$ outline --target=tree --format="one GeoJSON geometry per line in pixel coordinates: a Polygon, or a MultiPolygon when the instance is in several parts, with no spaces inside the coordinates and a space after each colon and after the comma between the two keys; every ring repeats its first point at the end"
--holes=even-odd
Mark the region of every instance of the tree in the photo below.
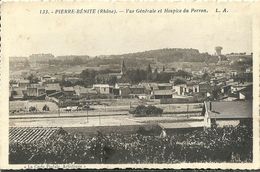
{"type": "Polygon", "coordinates": [[[212,96],[213,100],[218,100],[220,96],[221,90],[219,87],[215,86],[214,86],[212,90],[212,96]]]}
{"type": "Polygon", "coordinates": [[[30,83],[38,83],[40,81],[34,74],[30,74],[27,78],[28,79],[30,83]]]}
{"type": "Polygon", "coordinates": [[[172,74],[163,72],[160,73],[159,72],[156,80],[156,81],[161,82],[165,83],[163,82],[170,82],[168,81],[172,78],[172,74]]]}
{"type": "Polygon", "coordinates": [[[186,84],[186,81],[184,79],[178,78],[176,80],[175,78],[174,85],[186,84]]]}
{"type": "Polygon", "coordinates": [[[97,74],[98,73],[94,70],[85,69],[87,70],[83,70],[80,75],[80,79],[81,77],[83,81],[84,81],[85,85],[93,85],[95,82],[95,77],[97,74]]]}
{"type": "Polygon", "coordinates": [[[206,81],[210,80],[210,77],[208,73],[207,72],[203,74],[202,77],[203,80],[206,81]]]}
{"type": "Polygon", "coordinates": [[[146,73],[147,75],[147,76],[146,80],[149,81],[152,79],[152,70],[150,64],[148,64],[146,72],[148,73],[146,73]]]}
{"type": "Polygon", "coordinates": [[[117,82],[117,77],[113,76],[110,76],[108,82],[109,85],[115,85],[117,82]]]}
{"type": "Polygon", "coordinates": [[[26,68],[30,67],[29,60],[27,58],[24,63],[24,67],[26,68]]]}
{"type": "Polygon", "coordinates": [[[158,69],[156,67],[152,75],[152,80],[155,81],[157,80],[158,74],[158,69]]]}
{"type": "Polygon", "coordinates": [[[72,62],[70,63],[73,65],[79,65],[84,63],[83,59],[79,57],[74,57],[72,62]]]}

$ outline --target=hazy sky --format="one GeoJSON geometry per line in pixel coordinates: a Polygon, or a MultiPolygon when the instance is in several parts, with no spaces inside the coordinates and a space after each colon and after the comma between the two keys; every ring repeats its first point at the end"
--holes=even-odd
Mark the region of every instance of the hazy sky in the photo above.
{"type": "Polygon", "coordinates": [[[250,53],[252,51],[251,34],[251,22],[250,18],[240,16],[236,17],[213,16],[203,17],[193,16],[193,17],[170,15],[125,15],[127,14],[114,15],[39,15],[37,10],[22,9],[17,9],[17,13],[8,13],[8,21],[6,21],[3,29],[7,29],[9,34],[5,40],[5,53],[9,56],[27,56],[34,53],[51,53],[56,56],[61,55],[91,55],[89,56],[102,55],[118,54],[164,48],[194,48],[202,52],[214,53],[214,47],[219,45],[223,47],[223,53],[240,52],[246,52],[250,53]]]}

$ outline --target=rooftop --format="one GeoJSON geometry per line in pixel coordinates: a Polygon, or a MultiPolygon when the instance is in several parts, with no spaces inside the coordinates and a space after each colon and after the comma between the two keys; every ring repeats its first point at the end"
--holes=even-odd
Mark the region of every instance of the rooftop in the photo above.
{"type": "Polygon", "coordinates": [[[247,82],[243,83],[238,83],[231,86],[235,87],[246,87],[251,86],[254,84],[251,82],[247,82]]]}
{"type": "Polygon", "coordinates": [[[57,83],[53,83],[51,84],[47,84],[45,88],[47,90],[59,90],[60,92],[61,88],[60,85],[57,83]]]}
{"type": "Polygon", "coordinates": [[[28,80],[20,80],[19,83],[30,83],[30,81],[28,80]]]}
{"type": "Polygon", "coordinates": [[[138,85],[133,85],[129,87],[132,89],[136,89],[134,88],[143,89],[144,87],[145,86],[138,85]]]}
{"type": "Polygon", "coordinates": [[[174,84],[168,83],[158,83],[158,86],[162,86],[160,87],[167,86],[172,86],[174,84]]]}
{"type": "Polygon", "coordinates": [[[95,84],[94,83],[93,88],[98,87],[111,87],[107,84],[95,84]]]}
{"type": "Polygon", "coordinates": [[[154,90],[154,95],[172,95],[173,93],[173,91],[171,90],[154,90]]]}
{"type": "Polygon", "coordinates": [[[204,127],[204,123],[202,122],[177,122],[173,123],[159,123],[159,126],[163,129],[178,129],[193,128],[200,128],[204,127]]]}
{"type": "Polygon", "coordinates": [[[9,131],[9,138],[10,142],[11,142],[30,143],[36,141],[38,141],[50,138],[50,137],[54,137],[59,134],[65,133],[65,131],[63,129],[55,127],[46,127],[42,128],[34,127],[11,127],[9,131]],[[21,134],[16,134],[19,133],[21,134]]]}
{"type": "Polygon", "coordinates": [[[74,88],[72,87],[63,87],[63,91],[74,91],[74,88]]]}
{"type": "Polygon", "coordinates": [[[207,109],[209,110],[209,114],[210,118],[223,119],[233,119],[248,118],[252,118],[252,101],[229,101],[227,102],[212,102],[212,109],[210,112],[210,104],[209,102],[205,103],[207,104],[207,109]]]}

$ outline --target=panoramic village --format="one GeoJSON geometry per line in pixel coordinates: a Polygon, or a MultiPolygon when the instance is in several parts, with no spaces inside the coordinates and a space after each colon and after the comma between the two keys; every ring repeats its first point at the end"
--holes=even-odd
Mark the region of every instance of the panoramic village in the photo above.
{"type": "MultiPolygon", "coordinates": [[[[21,163],[17,156],[17,144],[23,145],[60,137],[60,135],[79,134],[83,137],[96,137],[98,141],[94,142],[100,146],[98,155],[91,153],[92,148],[88,148],[92,156],[79,155],[80,153],[69,158],[54,159],[46,155],[44,162],[73,163],[154,163],[221,161],[230,161],[234,162],[251,161],[252,155],[252,132],[244,127],[252,127],[252,103],[253,95],[252,54],[238,53],[222,54],[222,47],[217,46],[213,55],[200,53],[193,49],[168,49],[143,52],[144,58],[141,53],[93,57],[85,56],[65,56],[55,57],[51,54],[34,54],[29,57],[10,57],[9,114],[10,131],[11,153],[10,161],[14,163],[21,163]],[[251,145],[244,149],[242,153],[223,145],[232,145],[231,136],[234,131],[244,133],[241,144],[251,145]],[[194,151],[202,151],[202,149],[218,152],[219,150],[226,151],[228,159],[221,159],[223,154],[212,158],[209,152],[205,151],[202,156],[192,156],[194,151]],[[159,144],[160,139],[164,140],[161,144],[163,148],[157,146],[149,149],[142,145],[140,154],[130,146],[136,142],[146,144],[159,144]],[[156,53],[164,57],[166,53],[169,57],[182,56],[183,61],[179,60],[170,61],[169,59],[156,57],[156,53]],[[105,146],[108,138],[113,140],[109,144],[109,150],[99,145],[104,142],[105,146]],[[172,144],[189,147],[189,151],[185,152],[172,144]],[[106,154],[117,155],[117,158],[106,160],[106,154]],[[203,140],[214,144],[204,143],[202,138],[212,137],[213,134],[216,138],[203,140]],[[173,152],[168,155],[166,149],[169,145],[173,152]],[[121,146],[125,150],[133,153],[122,153],[121,146]],[[218,136],[223,139],[217,143],[218,136]],[[129,140],[124,140],[123,136],[127,136],[129,140]],[[117,153],[112,151],[120,147],[117,153]],[[190,56],[196,56],[195,60],[190,58],[190,56]],[[150,154],[155,151],[156,156],[150,154]],[[122,145],[113,146],[113,143],[122,145]],[[221,148],[216,145],[221,144],[221,148]]],[[[33,163],[41,162],[34,151],[28,159],[33,163]]],[[[233,142],[237,142],[237,138],[233,138],[233,142]]]]}

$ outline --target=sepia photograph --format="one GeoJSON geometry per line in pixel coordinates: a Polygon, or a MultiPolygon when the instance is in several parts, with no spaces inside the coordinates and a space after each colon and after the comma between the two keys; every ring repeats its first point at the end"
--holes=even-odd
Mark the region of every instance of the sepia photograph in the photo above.
{"type": "Polygon", "coordinates": [[[5,21],[9,34],[5,41],[4,58],[8,65],[9,95],[8,106],[8,161],[9,165],[34,164],[169,164],[192,163],[253,163],[253,141],[253,117],[260,114],[253,114],[253,64],[254,60],[253,41],[253,23],[252,16],[236,14],[231,16],[226,9],[222,8],[221,14],[216,14],[205,8],[193,8],[185,14],[177,14],[186,10],[171,7],[159,9],[149,7],[143,8],[110,5],[106,8],[99,8],[87,4],[78,6],[73,5],[53,6],[47,4],[30,9],[26,6],[7,4],[4,13],[9,18],[5,21]],[[18,7],[14,13],[10,12],[14,7],[18,7]]]}

